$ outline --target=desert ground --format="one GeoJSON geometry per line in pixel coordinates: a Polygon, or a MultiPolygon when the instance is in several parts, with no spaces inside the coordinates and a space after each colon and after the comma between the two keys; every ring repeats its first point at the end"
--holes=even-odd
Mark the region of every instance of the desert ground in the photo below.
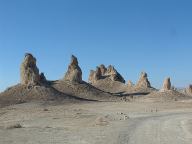
{"type": "Polygon", "coordinates": [[[32,102],[9,106],[0,109],[0,143],[3,144],[155,144],[191,144],[192,138],[192,101],[168,102],[144,102],[136,101],[134,102],[81,102],[65,103],[51,102],[47,103],[41,102],[32,102]]]}

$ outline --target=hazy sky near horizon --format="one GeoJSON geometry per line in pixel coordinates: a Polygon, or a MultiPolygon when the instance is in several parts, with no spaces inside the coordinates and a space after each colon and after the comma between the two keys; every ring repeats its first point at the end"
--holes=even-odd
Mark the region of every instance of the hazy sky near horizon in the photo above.
{"type": "Polygon", "coordinates": [[[90,69],[94,69],[98,65],[103,64],[107,65],[112,64],[123,75],[126,80],[130,79],[135,83],[138,79],[141,71],[145,71],[149,74],[149,79],[154,87],[160,88],[164,78],[170,75],[173,85],[180,87],[186,86],[192,82],[192,68],[191,64],[192,56],[192,1],[188,0],[94,0],[0,0],[0,91],[19,82],[19,68],[25,53],[30,51],[37,59],[37,64],[41,72],[45,73],[47,79],[53,80],[62,78],[67,69],[67,66],[70,61],[70,55],[73,54],[77,56],[83,72],[83,79],[87,81],[90,69]]]}

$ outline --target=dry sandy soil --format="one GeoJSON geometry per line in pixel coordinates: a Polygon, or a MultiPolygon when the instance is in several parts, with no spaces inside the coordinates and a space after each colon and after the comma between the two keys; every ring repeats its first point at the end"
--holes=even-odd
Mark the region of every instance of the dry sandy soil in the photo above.
{"type": "Polygon", "coordinates": [[[38,102],[33,102],[14,105],[6,107],[0,109],[0,144],[192,144],[192,101],[188,100],[189,101],[161,102],[87,102],[81,102],[62,104],[52,102],[48,103],[38,102]]]}

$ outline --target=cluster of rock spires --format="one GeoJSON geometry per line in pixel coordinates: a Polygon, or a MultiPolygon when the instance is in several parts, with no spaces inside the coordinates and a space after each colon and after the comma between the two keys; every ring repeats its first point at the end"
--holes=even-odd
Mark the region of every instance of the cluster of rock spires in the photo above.
{"type": "MultiPolygon", "coordinates": [[[[21,65],[20,72],[21,80],[21,84],[33,86],[34,85],[39,85],[46,82],[46,78],[43,72],[39,74],[39,70],[36,64],[36,59],[32,54],[26,53],[23,61],[21,65]]],[[[100,66],[96,67],[96,71],[92,70],[90,72],[89,79],[89,83],[94,83],[101,79],[109,78],[112,81],[118,81],[122,83],[126,83],[124,79],[121,75],[114,67],[115,66],[109,65],[107,69],[102,63],[100,66]]],[[[82,81],[82,71],[80,67],[79,68],[78,60],[73,54],[71,57],[71,61],[68,67],[68,69],[65,75],[63,80],[68,81],[74,83],[81,83],[82,81]]],[[[136,85],[133,84],[130,80],[127,82],[127,86],[131,88],[133,87],[138,88],[151,88],[151,85],[148,79],[148,76],[146,72],[142,72],[138,81],[136,85]]],[[[166,78],[164,81],[161,91],[164,91],[171,90],[171,83],[170,78],[166,78]]],[[[192,93],[192,85],[190,85],[188,89],[188,92],[192,93]]]]}
{"type": "Polygon", "coordinates": [[[115,66],[109,65],[107,69],[105,66],[106,65],[101,64],[103,65],[98,66],[95,71],[93,70],[90,71],[89,80],[90,83],[94,83],[101,79],[109,78],[110,80],[114,81],[118,81],[124,83],[125,83],[125,82],[124,78],[120,75],[114,67],[115,66]]]}
{"type": "MultiPolygon", "coordinates": [[[[31,86],[40,85],[46,82],[47,81],[45,76],[44,73],[40,73],[39,75],[39,70],[36,64],[36,59],[32,54],[26,53],[23,61],[20,68],[20,72],[21,84],[24,85],[31,86]]],[[[76,57],[72,55],[71,58],[71,62],[68,67],[68,69],[65,75],[64,80],[67,81],[79,83],[83,82],[82,81],[82,73],[81,69],[78,64],[78,61],[76,57]]]]}
{"type": "MultiPolygon", "coordinates": [[[[39,74],[39,70],[36,64],[36,59],[32,54],[26,53],[20,69],[21,79],[21,84],[24,85],[32,86],[36,85],[40,85],[46,82],[47,81],[45,75],[44,77],[44,72],[39,74]]],[[[111,80],[112,81],[117,81],[122,83],[126,83],[124,79],[121,75],[114,67],[115,66],[109,65],[106,69],[105,65],[101,64],[100,66],[96,67],[96,71],[92,70],[90,72],[89,79],[89,83],[93,84],[97,82],[98,80],[107,78],[111,80]]],[[[71,61],[68,67],[68,69],[63,79],[64,81],[68,81],[72,83],[80,83],[83,81],[82,78],[82,71],[80,67],[79,68],[78,60],[73,54],[71,57],[71,61]]],[[[127,87],[132,88],[151,88],[151,85],[148,79],[148,76],[146,72],[142,72],[138,81],[136,85],[135,85],[129,80],[127,84],[127,87]]],[[[163,91],[171,90],[171,83],[170,78],[166,78],[163,84],[163,88],[160,90],[163,91]]],[[[190,85],[188,89],[189,92],[192,93],[192,85],[190,85]]]]}

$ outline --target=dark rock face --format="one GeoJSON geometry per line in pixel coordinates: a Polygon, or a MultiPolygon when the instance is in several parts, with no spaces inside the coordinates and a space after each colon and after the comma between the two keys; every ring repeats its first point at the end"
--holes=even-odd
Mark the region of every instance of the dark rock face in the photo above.
{"type": "Polygon", "coordinates": [[[68,65],[68,69],[65,75],[64,80],[72,82],[81,83],[82,81],[82,71],[78,64],[78,61],[76,57],[72,55],[71,58],[71,62],[69,66],[68,65]]]}
{"type": "Polygon", "coordinates": [[[46,82],[47,81],[45,76],[44,73],[41,73],[40,76],[40,81],[42,82],[46,82]]]}
{"type": "Polygon", "coordinates": [[[36,58],[32,56],[34,55],[27,53],[26,52],[25,57],[21,65],[20,70],[21,84],[26,85],[38,85],[40,83],[40,79],[39,70],[36,65],[36,58]]]}
{"type": "Polygon", "coordinates": [[[142,72],[140,76],[140,78],[136,85],[137,88],[151,88],[151,85],[148,79],[148,77],[147,73],[143,72],[142,72]]]}
{"type": "Polygon", "coordinates": [[[164,81],[162,89],[162,91],[166,91],[171,90],[171,82],[170,78],[166,78],[164,81]]]}
{"type": "Polygon", "coordinates": [[[125,81],[123,77],[118,73],[116,69],[112,66],[111,65],[107,68],[103,65],[101,65],[95,69],[97,70],[95,71],[92,70],[90,73],[89,80],[90,83],[93,83],[100,79],[110,78],[112,81],[118,81],[124,83],[125,83],[125,81]]]}
{"type": "Polygon", "coordinates": [[[104,66],[106,65],[101,64],[99,68],[100,68],[101,74],[103,76],[104,76],[107,70],[108,69],[104,66]]]}

